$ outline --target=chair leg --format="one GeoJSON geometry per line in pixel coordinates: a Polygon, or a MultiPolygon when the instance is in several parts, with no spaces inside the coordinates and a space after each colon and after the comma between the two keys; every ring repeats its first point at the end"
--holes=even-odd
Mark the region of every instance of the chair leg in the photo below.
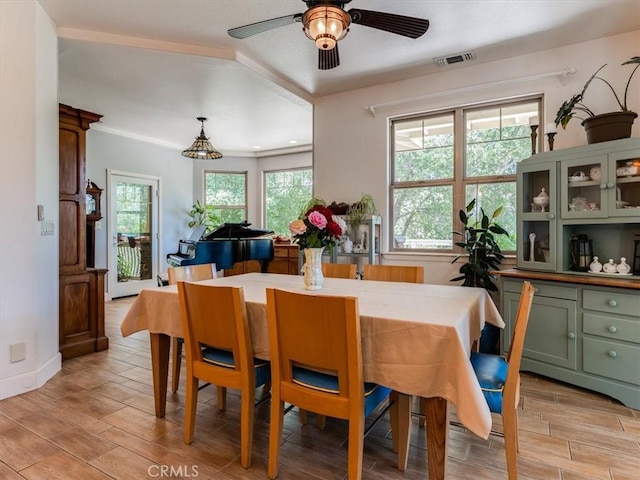
{"type": "Polygon", "coordinates": [[[300,422],[302,425],[306,425],[308,422],[308,414],[307,410],[301,409],[300,407],[299,412],[299,418],[300,422]]]}
{"type": "Polygon", "coordinates": [[[508,480],[517,480],[518,476],[517,471],[517,453],[519,449],[518,446],[518,428],[517,409],[509,409],[503,410],[502,416],[503,420],[504,435],[508,476],[508,480]]]}
{"type": "Polygon", "coordinates": [[[269,448],[268,469],[268,478],[274,480],[278,475],[280,450],[283,427],[284,405],[280,398],[280,392],[272,392],[270,419],[269,448]]]}
{"type": "Polygon", "coordinates": [[[263,385],[261,394],[260,401],[262,401],[266,399],[270,396],[271,390],[271,382],[269,381],[263,385]]]}
{"type": "Polygon", "coordinates": [[[187,379],[185,408],[184,439],[185,444],[191,444],[193,440],[194,429],[195,425],[196,408],[198,395],[198,378],[189,375],[187,379]]]}
{"type": "Polygon", "coordinates": [[[182,344],[177,337],[172,337],[172,378],[171,391],[174,393],[178,391],[179,385],[180,372],[182,355],[182,344]]]}
{"type": "Polygon", "coordinates": [[[398,453],[398,470],[405,471],[407,466],[409,449],[409,445],[411,430],[411,396],[393,391],[392,396],[394,403],[390,411],[391,419],[392,436],[394,451],[398,453]]]}
{"type": "Polygon", "coordinates": [[[220,411],[225,411],[226,409],[226,399],[227,387],[217,386],[218,407],[220,411]]]}
{"type": "Polygon", "coordinates": [[[361,409],[358,415],[352,415],[349,421],[348,448],[348,480],[361,480],[362,472],[363,455],[364,433],[364,409],[361,409]]]}
{"type": "Polygon", "coordinates": [[[419,403],[419,411],[420,415],[418,425],[419,423],[419,427],[425,427],[426,423],[426,399],[421,397],[420,396],[419,403]]]}
{"type": "Polygon", "coordinates": [[[251,466],[252,445],[253,437],[253,429],[255,406],[255,391],[243,391],[241,397],[241,466],[246,469],[251,466]]]}
{"type": "Polygon", "coordinates": [[[326,425],[326,415],[316,414],[316,425],[318,429],[323,430],[325,429],[326,425]]]}

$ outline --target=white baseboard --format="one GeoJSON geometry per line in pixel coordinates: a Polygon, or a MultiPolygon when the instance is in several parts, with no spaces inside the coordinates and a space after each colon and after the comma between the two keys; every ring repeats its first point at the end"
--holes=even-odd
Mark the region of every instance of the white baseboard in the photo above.
{"type": "Polygon", "coordinates": [[[36,370],[0,380],[0,400],[35,390],[41,387],[60,370],[62,361],[61,355],[58,351],[52,358],[36,370]]]}

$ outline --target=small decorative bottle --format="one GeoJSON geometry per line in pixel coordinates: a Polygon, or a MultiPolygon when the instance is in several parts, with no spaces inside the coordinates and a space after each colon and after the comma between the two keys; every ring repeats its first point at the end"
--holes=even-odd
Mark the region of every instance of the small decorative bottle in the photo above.
{"type": "Polygon", "coordinates": [[[601,272],[603,267],[599,260],[597,256],[594,256],[593,259],[592,263],[590,265],[590,271],[594,273],[598,273],[601,272]]]}
{"type": "Polygon", "coordinates": [[[628,275],[630,272],[631,268],[626,262],[626,258],[621,256],[620,260],[620,264],[617,265],[617,272],[620,274],[628,275]]]}
{"type": "Polygon", "coordinates": [[[604,264],[603,269],[605,273],[617,273],[617,266],[614,262],[613,259],[609,259],[609,262],[606,264],[604,264]]]}

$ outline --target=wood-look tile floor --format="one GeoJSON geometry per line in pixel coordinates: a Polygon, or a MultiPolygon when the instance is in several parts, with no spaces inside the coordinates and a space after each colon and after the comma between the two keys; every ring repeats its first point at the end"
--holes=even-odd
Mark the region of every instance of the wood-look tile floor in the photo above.
{"type": "MultiPolygon", "coordinates": [[[[269,409],[268,404],[258,407],[256,413],[252,468],[245,470],[239,466],[239,398],[230,391],[227,412],[218,412],[214,388],[208,387],[200,392],[194,443],[188,446],[183,443],[184,372],[178,394],[169,394],[166,419],[157,419],[154,415],[148,332],[142,332],[123,339],[118,327],[133,299],[122,299],[106,303],[107,332],[111,347],[106,351],[66,361],[58,374],[38,390],[0,401],[0,479],[58,479],[62,480],[123,479],[266,479],[269,409]]],[[[520,452],[518,460],[521,480],[640,480],[640,412],[626,407],[608,397],[530,374],[524,374],[520,415],[520,452]]],[[[285,431],[279,479],[343,479],[346,474],[347,450],[342,444],[347,432],[346,422],[328,419],[325,431],[318,430],[313,421],[302,427],[295,409],[285,416],[285,431]]],[[[504,441],[499,435],[493,435],[486,441],[456,426],[450,428],[448,479],[506,480],[504,441]]],[[[396,470],[396,456],[392,453],[388,419],[384,417],[365,440],[363,478],[369,480],[394,479],[426,479],[425,433],[414,421],[408,470],[404,473],[396,470]]],[[[501,418],[494,415],[494,430],[501,431],[501,418]]]]}

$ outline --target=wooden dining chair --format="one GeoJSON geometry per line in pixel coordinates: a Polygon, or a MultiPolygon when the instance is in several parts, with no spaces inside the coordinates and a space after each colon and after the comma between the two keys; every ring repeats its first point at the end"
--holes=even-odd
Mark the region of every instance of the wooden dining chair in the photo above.
{"type": "Polygon", "coordinates": [[[186,353],[187,386],[186,391],[184,440],[186,444],[192,444],[195,424],[199,380],[229,388],[240,390],[241,396],[240,422],[241,426],[241,467],[250,468],[252,446],[256,388],[270,381],[270,366],[268,361],[254,359],[250,329],[248,322],[242,287],[214,286],[194,283],[178,282],[178,291],[180,303],[186,353]]]}
{"type": "Polygon", "coordinates": [[[363,274],[363,280],[387,281],[396,282],[419,283],[424,283],[424,267],[420,266],[388,265],[365,264],[363,274]]]}
{"type": "MultiPolygon", "coordinates": [[[[203,264],[173,267],[169,267],[167,271],[168,279],[168,283],[171,285],[177,284],[178,281],[189,281],[193,282],[210,279],[217,278],[216,263],[203,264]]],[[[181,338],[176,337],[172,337],[172,376],[171,391],[175,393],[179,387],[179,383],[182,354],[182,348],[183,342],[181,338]]]]}
{"type": "Polygon", "coordinates": [[[518,415],[517,410],[520,398],[520,367],[526,330],[528,323],[534,292],[534,287],[530,282],[524,281],[515,320],[514,333],[507,358],[498,355],[478,352],[471,352],[471,363],[491,412],[502,414],[505,444],[508,480],[517,480],[517,454],[519,450],[518,429],[518,415]]]}
{"type": "MultiPolygon", "coordinates": [[[[284,402],[328,416],[349,420],[348,444],[348,479],[355,480],[361,479],[365,417],[390,396],[391,390],[382,386],[364,382],[358,299],[350,297],[308,295],[267,288],[267,310],[272,373],[272,388],[269,442],[268,477],[272,479],[277,478],[283,429],[284,402]]],[[[391,410],[399,408],[394,401],[391,410]]],[[[393,436],[399,435],[397,431],[392,431],[393,436]]]]}
{"type": "Polygon", "coordinates": [[[330,278],[335,278],[356,279],[356,264],[338,263],[322,263],[322,270],[323,276],[330,278]]]}

